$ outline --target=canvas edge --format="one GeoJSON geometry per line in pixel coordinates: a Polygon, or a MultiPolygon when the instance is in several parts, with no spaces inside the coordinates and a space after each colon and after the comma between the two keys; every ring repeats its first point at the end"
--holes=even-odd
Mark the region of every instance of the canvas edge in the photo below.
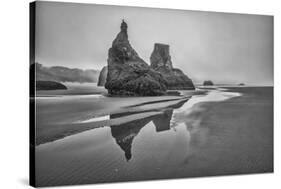
{"type": "Polygon", "coordinates": [[[35,61],[35,28],[36,2],[30,2],[29,5],[29,57],[29,62],[30,60],[29,69],[29,98],[30,96],[29,102],[30,100],[29,107],[29,185],[35,187],[36,187],[35,176],[35,97],[34,99],[35,93],[35,69],[32,69],[31,66],[35,61]]]}

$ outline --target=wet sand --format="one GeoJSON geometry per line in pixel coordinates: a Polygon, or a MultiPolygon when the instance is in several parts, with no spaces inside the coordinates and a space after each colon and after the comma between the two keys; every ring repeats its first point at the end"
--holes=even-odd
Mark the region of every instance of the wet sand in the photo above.
{"type": "Polygon", "coordinates": [[[192,112],[198,121],[195,125],[200,125],[200,132],[196,132],[196,127],[187,120],[186,125],[198,135],[192,141],[194,152],[186,158],[186,163],[191,163],[193,164],[189,170],[182,171],[181,176],[203,176],[226,175],[241,174],[258,173],[273,172],[273,87],[231,87],[226,89],[230,92],[240,92],[242,96],[232,98],[228,100],[219,102],[209,102],[196,105],[201,110],[192,112]],[[198,160],[197,157],[209,160],[205,162],[198,160]]]}
{"type": "Polygon", "coordinates": [[[120,124],[138,119],[140,119],[158,114],[161,114],[163,109],[177,104],[189,98],[189,96],[172,96],[150,97],[131,97],[127,98],[123,97],[108,97],[100,95],[77,95],[75,96],[51,97],[41,97],[37,98],[36,105],[36,143],[37,145],[57,140],[65,137],[74,134],[98,127],[106,126],[116,124],[120,124]],[[112,120],[106,119],[111,115],[119,114],[121,113],[143,113],[140,115],[135,114],[134,116],[112,120]]]}
{"type": "Polygon", "coordinates": [[[41,124],[38,128],[42,132],[40,145],[36,147],[36,183],[41,186],[78,184],[155,179],[160,179],[254,173],[267,172],[273,172],[273,87],[233,87],[220,90],[216,89],[207,95],[195,95],[188,99],[186,95],[182,97],[163,97],[150,99],[152,103],[148,103],[147,99],[142,100],[138,98],[130,100],[118,98],[118,106],[113,106],[111,101],[99,97],[96,101],[92,98],[90,104],[87,98],[76,100],[69,104],[69,99],[52,102],[44,101],[39,104],[41,111],[38,116],[41,124]],[[85,113],[93,114],[93,109],[99,108],[100,100],[104,100],[104,112],[102,120],[92,119],[92,116],[85,116],[85,113]],[[68,132],[67,123],[78,121],[75,132],[68,132]],[[56,136],[54,141],[42,136],[49,136],[49,133],[64,133],[66,136],[51,135],[56,136]],[[68,112],[66,116],[60,117],[57,111],[68,112]],[[53,111],[43,109],[49,106],[53,111]],[[82,132],[86,127],[88,131],[82,132]],[[69,107],[75,107],[71,111],[69,107]]]}

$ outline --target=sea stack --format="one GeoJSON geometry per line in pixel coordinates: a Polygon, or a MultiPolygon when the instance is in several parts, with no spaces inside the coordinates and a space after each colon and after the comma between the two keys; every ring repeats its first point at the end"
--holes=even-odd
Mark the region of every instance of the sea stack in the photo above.
{"type": "Polygon", "coordinates": [[[151,66],[155,71],[160,72],[163,76],[167,83],[167,89],[172,90],[191,90],[195,89],[194,85],[191,79],[183,73],[180,69],[174,68],[173,67],[169,50],[169,45],[157,43],[154,44],[154,49],[152,53],[150,58],[151,66]]]}
{"type": "Polygon", "coordinates": [[[207,80],[203,82],[203,85],[206,86],[213,86],[214,84],[211,80],[207,80]]]}
{"type": "Polygon", "coordinates": [[[100,72],[98,80],[98,82],[97,86],[104,86],[105,85],[107,76],[108,68],[107,66],[104,66],[100,72]]]}
{"type": "Polygon", "coordinates": [[[154,96],[161,95],[165,94],[166,88],[166,83],[162,75],[158,72],[150,68],[150,66],[142,59],[141,59],[137,53],[131,46],[128,39],[127,28],[128,28],[127,24],[123,19],[121,26],[121,30],[117,36],[113,41],[112,46],[109,50],[108,55],[108,71],[106,80],[105,87],[108,91],[109,95],[132,96],[154,96]]]}

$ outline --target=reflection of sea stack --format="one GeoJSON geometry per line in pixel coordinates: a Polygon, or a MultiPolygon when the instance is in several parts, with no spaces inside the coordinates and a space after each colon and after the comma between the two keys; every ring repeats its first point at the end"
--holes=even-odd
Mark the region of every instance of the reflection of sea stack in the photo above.
{"type": "Polygon", "coordinates": [[[114,95],[142,96],[148,96],[161,95],[165,93],[166,89],[165,81],[160,73],[157,72],[150,68],[150,66],[146,63],[139,57],[137,53],[131,46],[128,39],[127,28],[127,24],[123,21],[121,25],[121,30],[113,42],[112,46],[109,50],[108,55],[108,72],[105,87],[108,91],[109,94],[114,95]]]}
{"type": "Polygon", "coordinates": [[[107,66],[104,66],[100,72],[99,79],[98,77],[98,82],[97,86],[104,86],[106,82],[107,74],[108,70],[107,66]]]}
{"type": "Polygon", "coordinates": [[[124,126],[112,126],[111,129],[112,136],[116,139],[116,142],[125,153],[125,156],[127,160],[130,160],[132,156],[131,152],[132,144],[134,138],[137,134],[138,132],[136,129],[135,131],[128,128],[124,126]]]}
{"type": "MultiPolygon", "coordinates": [[[[131,147],[132,149],[132,143],[134,138],[145,125],[151,121],[151,118],[146,118],[144,119],[138,120],[123,124],[119,125],[111,126],[111,133],[114,138],[115,138],[116,142],[125,153],[125,156],[127,160],[130,160],[132,156],[131,147]]],[[[125,115],[112,115],[111,114],[110,119],[112,119],[124,116],[125,115]]]]}
{"type": "Polygon", "coordinates": [[[154,46],[154,49],[151,55],[150,59],[151,63],[151,67],[162,74],[167,83],[167,88],[172,90],[189,89],[194,89],[194,86],[192,80],[185,75],[180,69],[173,68],[173,67],[169,50],[169,45],[156,43],[154,46]]]}
{"type": "Polygon", "coordinates": [[[162,131],[169,130],[170,128],[170,123],[173,112],[173,109],[168,109],[164,111],[163,114],[160,115],[154,118],[153,121],[154,124],[156,129],[156,132],[160,132],[162,131]]]}
{"type": "MultiPolygon", "coordinates": [[[[165,131],[170,129],[170,123],[173,113],[173,108],[180,108],[184,103],[188,101],[188,99],[185,99],[171,106],[167,109],[163,110],[163,114],[156,115],[137,120],[126,123],[119,125],[115,125],[111,126],[111,133],[114,138],[115,138],[116,142],[125,153],[126,160],[130,160],[132,156],[132,151],[131,153],[133,139],[137,136],[141,129],[150,122],[153,121],[154,124],[157,132],[165,131]]],[[[121,117],[135,114],[136,112],[134,113],[122,113],[110,115],[110,119],[121,118],[121,117]]]]}

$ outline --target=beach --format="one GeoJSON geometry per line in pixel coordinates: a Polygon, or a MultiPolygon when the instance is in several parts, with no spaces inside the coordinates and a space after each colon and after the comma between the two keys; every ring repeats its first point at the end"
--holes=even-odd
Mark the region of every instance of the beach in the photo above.
{"type": "Polygon", "coordinates": [[[205,176],[273,172],[273,87],[230,87],[226,86],[209,89],[201,89],[193,91],[179,91],[180,95],[176,95],[153,97],[110,97],[100,94],[49,96],[41,95],[36,100],[36,162],[36,182],[41,186],[127,181],[205,176]]]}

